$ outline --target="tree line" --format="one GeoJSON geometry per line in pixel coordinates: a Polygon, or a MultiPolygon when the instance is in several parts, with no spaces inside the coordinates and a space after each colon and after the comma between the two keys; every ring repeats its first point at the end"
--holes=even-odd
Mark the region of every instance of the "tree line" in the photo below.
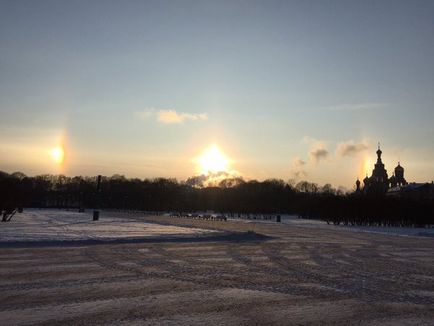
{"type": "Polygon", "coordinates": [[[193,177],[181,182],[168,178],[142,179],[114,175],[110,177],[102,177],[99,191],[97,191],[97,177],[70,177],[59,175],[42,175],[30,177],[18,172],[10,174],[0,171],[0,206],[2,210],[18,207],[99,208],[149,211],[158,212],[180,212],[213,211],[220,213],[239,214],[292,214],[306,218],[323,219],[329,223],[340,224],[407,226],[420,226],[434,224],[434,202],[432,198],[395,197],[381,196],[366,196],[333,188],[330,184],[322,186],[306,181],[295,182],[272,179],[261,181],[252,180],[246,181],[241,178],[228,177],[215,184],[204,186],[202,177],[193,177]]]}

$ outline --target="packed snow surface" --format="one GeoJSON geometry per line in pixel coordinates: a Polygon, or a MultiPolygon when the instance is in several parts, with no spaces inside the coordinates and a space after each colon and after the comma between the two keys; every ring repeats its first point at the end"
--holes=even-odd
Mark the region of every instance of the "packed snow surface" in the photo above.
{"type": "Polygon", "coordinates": [[[91,210],[85,214],[60,211],[35,211],[25,210],[25,214],[17,214],[9,223],[0,223],[0,236],[45,238],[56,237],[93,237],[130,236],[158,234],[160,239],[100,241],[105,244],[78,241],[71,245],[64,245],[58,241],[38,242],[37,246],[29,242],[0,242],[0,325],[268,325],[434,325],[434,238],[390,235],[360,231],[355,228],[330,225],[320,221],[284,218],[280,224],[269,220],[240,220],[218,221],[145,214],[138,212],[112,212],[102,211],[100,220],[92,222],[91,210]],[[265,236],[232,240],[219,235],[253,234],[265,236]],[[201,235],[204,228],[222,231],[218,236],[201,235]],[[180,236],[181,230],[197,233],[180,236]],[[179,234],[168,240],[171,234],[179,234]],[[166,227],[157,224],[171,225],[166,227]]]}
{"type": "MultiPolygon", "coordinates": [[[[143,215],[138,213],[133,214],[119,213],[111,211],[101,211],[99,221],[92,221],[92,210],[87,210],[84,214],[73,211],[50,209],[26,209],[23,213],[14,215],[10,222],[0,224],[0,242],[47,241],[105,240],[151,238],[166,238],[184,236],[197,236],[209,234],[215,230],[149,223],[142,220],[143,215]]],[[[282,215],[281,227],[297,227],[348,231],[353,232],[369,232],[393,235],[434,237],[434,228],[422,228],[392,227],[329,225],[324,221],[301,219],[291,215],[282,215]]],[[[261,220],[262,216],[251,215],[251,219],[229,219],[229,222],[264,223],[276,224],[274,221],[261,220]]]]}
{"type": "Polygon", "coordinates": [[[213,231],[196,228],[191,228],[142,222],[136,219],[125,217],[125,214],[117,214],[114,212],[100,212],[100,217],[98,221],[92,221],[92,211],[88,211],[84,213],[79,213],[75,211],[27,209],[23,213],[14,215],[10,222],[0,224],[0,241],[4,242],[27,241],[60,241],[83,240],[103,240],[120,239],[158,237],[171,237],[183,235],[199,235],[212,232],[213,231]]]}
{"type": "MultiPolygon", "coordinates": [[[[319,220],[299,218],[295,215],[289,215],[283,214],[281,217],[281,224],[287,226],[309,228],[334,230],[338,230],[354,232],[364,232],[403,236],[413,236],[434,237],[434,225],[425,228],[417,227],[400,227],[378,226],[370,226],[348,225],[341,224],[339,225],[327,224],[325,221],[319,220]]],[[[257,214],[250,214],[250,219],[248,219],[244,216],[240,219],[232,219],[245,222],[246,223],[266,223],[275,224],[275,215],[271,216],[271,220],[263,220],[263,215],[257,214]]]]}

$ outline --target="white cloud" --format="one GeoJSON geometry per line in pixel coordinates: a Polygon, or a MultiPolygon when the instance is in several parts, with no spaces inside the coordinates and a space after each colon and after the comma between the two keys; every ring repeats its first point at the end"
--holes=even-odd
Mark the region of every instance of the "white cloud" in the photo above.
{"type": "Polygon", "coordinates": [[[205,113],[194,114],[190,113],[179,113],[175,110],[171,109],[167,109],[157,110],[152,108],[150,109],[146,109],[142,111],[136,112],[136,115],[142,119],[156,118],[157,121],[164,124],[178,124],[183,123],[187,121],[192,121],[207,120],[208,118],[207,114],[205,113]]]}
{"type": "Polygon", "coordinates": [[[174,110],[159,110],[157,116],[158,114],[158,121],[162,123],[169,124],[182,123],[186,121],[191,121],[206,120],[208,119],[207,114],[203,113],[197,114],[183,113],[179,113],[174,110]]]}

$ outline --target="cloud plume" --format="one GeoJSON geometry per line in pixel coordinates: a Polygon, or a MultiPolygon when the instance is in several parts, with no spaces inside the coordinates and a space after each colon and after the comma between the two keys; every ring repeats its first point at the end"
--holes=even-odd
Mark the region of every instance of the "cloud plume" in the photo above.
{"type": "Polygon", "coordinates": [[[228,172],[224,171],[220,171],[215,173],[203,174],[191,177],[186,180],[185,183],[193,187],[200,188],[212,186],[213,187],[219,186],[224,187],[230,187],[244,182],[243,178],[235,171],[228,172]]]}
{"type": "Polygon", "coordinates": [[[353,156],[360,152],[364,151],[365,150],[369,148],[367,141],[364,141],[357,143],[352,140],[346,142],[340,143],[337,146],[336,153],[337,155],[342,157],[347,156],[353,156]]]}
{"type": "Polygon", "coordinates": [[[311,158],[315,163],[319,163],[320,160],[325,159],[328,157],[329,153],[327,149],[323,148],[318,148],[310,151],[310,153],[309,153],[311,158]]]}
{"type": "Polygon", "coordinates": [[[323,160],[327,159],[329,155],[329,151],[327,149],[328,143],[329,142],[325,140],[321,140],[308,136],[303,137],[303,142],[309,144],[310,146],[309,155],[310,161],[316,164],[323,160]]]}
{"type": "Polygon", "coordinates": [[[176,110],[170,109],[154,110],[156,109],[145,109],[145,110],[137,112],[137,116],[143,119],[156,118],[157,121],[163,124],[181,124],[187,121],[192,121],[207,120],[208,118],[207,114],[205,113],[194,114],[190,113],[178,112],[176,110]]]}
{"type": "Polygon", "coordinates": [[[161,110],[159,111],[158,112],[158,121],[162,123],[169,124],[182,123],[186,121],[208,120],[207,114],[203,113],[197,114],[183,113],[179,113],[174,110],[161,110]]]}
{"type": "Polygon", "coordinates": [[[295,178],[304,177],[308,176],[307,175],[307,173],[304,169],[304,168],[307,163],[307,162],[298,157],[297,157],[293,159],[291,165],[292,174],[293,174],[295,178]]]}

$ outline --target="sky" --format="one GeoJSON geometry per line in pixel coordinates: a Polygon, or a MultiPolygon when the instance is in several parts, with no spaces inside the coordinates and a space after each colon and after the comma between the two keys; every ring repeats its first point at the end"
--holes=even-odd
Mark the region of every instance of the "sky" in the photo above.
{"type": "Polygon", "coordinates": [[[352,187],[357,177],[362,178],[373,169],[378,141],[383,152],[383,159],[390,176],[399,160],[404,167],[407,181],[424,182],[434,180],[434,1],[326,1],[46,1],[14,1],[0,0],[0,170],[8,172],[21,171],[29,175],[48,173],[75,175],[119,174],[138,178],[173,177],[182,180],[201,172],[199,161],[202,152],[214,144],[228,161],[227,171],[251,179],[281,178],[352,187]],[[54,148],[63,148],[65,156],[61,163],[53,155],[54,148]]]}

